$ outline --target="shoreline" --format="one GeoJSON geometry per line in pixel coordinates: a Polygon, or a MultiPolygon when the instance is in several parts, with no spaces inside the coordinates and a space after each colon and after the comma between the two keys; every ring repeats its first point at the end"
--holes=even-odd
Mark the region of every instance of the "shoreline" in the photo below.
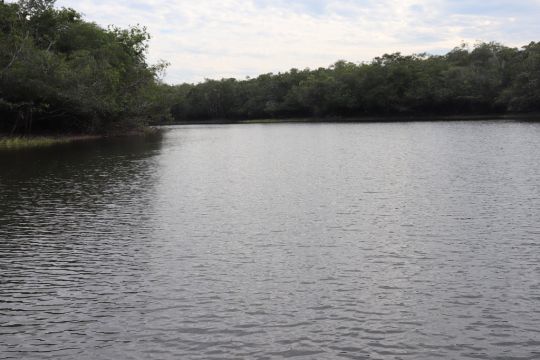
{"type": "Polygon", "coordinates": [[[0,150],[16,150],[30,148],[46,147],[55,145],[64,144],[80,141],[96,140],[103,137],[98,135],[36,135],[22,136],[18,135],[14,136],[0,134],[0,150]]]}
{"type": "Polygon", "coordinates": [[[451,115],[447,116],[433,115],[382,116],[348,117],[279,118],[239,120],[223,119],[183,121],[164,124],[151,124],[144,128],[136,130],[130,130],[123,133],[117,132],[102,134],[48,134],[18,135],[0,134],[0,151],[44,147],[75,142],[112,138],[136,136],[150,136],[161,132],[161,127],[166,126],[199,125],[223,125],[246,124],[271,124],[294,123],[384,123],[407,122],[429,122],[452,121],[484,121],[488,120],[540,122],[540,113],[532,113],[530,114],[499,114],[467,115],[451,115]]]}
{"type": "Polygon", "coordinates": [[[124,133],[94,134],[46,134],[18,135],[0,134],[0,151],[29,149],[38,148],[42,148],[51,146],[76,142],[89,141],[110,138],[117,138],[135,136],[149,136],[157,134],[161,131],[153,126],[149,126],[149,127],[137,130],[131,130],[124,133]]]}
{"type": "Polygon", "coordinates": [[[168,124],[156,124],[151,126],[184,125],[202,125],[206,124],[210,125],[243,124],[260,124],[283,123],[362,123],[385,122],[425,122],[448,121],[474,121],[497,120],[512,120],[535,121],[540,121],[540,113],[532,113],[530,114],[493,114],[471,115],[448,115],[444,116],[438,115],[420,115],[386,116],[369,116],[361,117],[357,116],[351,117],[313,117],[291,118],[247,119],[240,120],[226,119],[198,120],[193,120],[177,122],[173,122],[168,124]]]}

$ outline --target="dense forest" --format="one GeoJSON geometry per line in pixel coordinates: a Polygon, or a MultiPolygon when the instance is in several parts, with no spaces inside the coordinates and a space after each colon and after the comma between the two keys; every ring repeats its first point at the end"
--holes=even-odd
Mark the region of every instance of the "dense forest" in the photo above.
{"type": "Polygon", "coordinates": [[[77,132],[81,133],[115,131],[136,127],[162,115],[162,88],[157,77],[167,64],[148,65],[145,58],[149,36],[144,27],[134,27],[127,29],[112,27],[105,29],[93,23],[84,21],[79,13],[72,9],[55,9],[53,0],[22,0],[17,3],[0,3],[0,132],[9,133],[53,132],[77,132]]]}
{"type": "Polygon", "coordinates": [[[146,58],[149,36],[145,28],[139,26],[123,29],[111,26],[106,29],[82,19],[81,14],[72,9],[54,7],[55,0],[21,0],[17,3],[0,3],[0,133],[71,132],[87,133],[123,131],[154,123],[274,118],[347,117],[419,115],[458,115],[533,112],[540,111],[540,43],[533,42],[519,49],[495,43],[479,43],[471,48],[464,44],[443,55],[416,54],[412,55],[386,54],[367,62],[359,63],[339,61],[327,68],[297,70],[274,74],[270,73],[243,80],[230,79],[208,80],[198,84],[166,85],[159,80],[167,64],[149,65],[146,58]]]}
{"type": "Polygon", "coordinates": [[[216,119],[282,118],[293,117],[348,117],[418,115],[454,115],[489,114],[511,112],[532,112],[540,110],[540,43],[532,42],[520,49],[507,47],[496,43],[478,43],[471,49],[464,44],[443,55],[430,55],[426,54],[404,55],[398,53],[381,55],[368,63],[355,63],[340,61],[327,68],[298,70],[294,69],[284,73],[260,75],[256,78],[239,81],[233,79],[211,80],[195,85],[186,84],[175,87],[175,103],[172,108],[172,115],[176,121],[216,119]]]}

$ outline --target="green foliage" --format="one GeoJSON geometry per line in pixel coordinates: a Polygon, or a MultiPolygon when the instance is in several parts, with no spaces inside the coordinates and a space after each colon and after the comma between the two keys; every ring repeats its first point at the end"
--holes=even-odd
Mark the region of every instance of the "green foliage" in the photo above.
{"type": "Polygon", "coordinates": [[[0,137],[0,151],[5,150],[15,150],[19,149],[41,147],[45,147],[57,144],[69,142],[67,138],[38,137],[5,137],[7,138],[0,137]]]}
{"type": "Polygon", "coordinates": [[[513,75],[512,80],[507,88],[504,89],[500,97],[501,102],[507,104],[511,111],[517,111],[540,110],[540,43],[531,42],[529,45],[523,47],[523,50],[516,54],[517,61],[508,64],[509,72],[513,75]]]}
{"type": "Polygon", "coordinates": [[[149,36],[145,28],[138,26],[127,29],[112,28],[104,29],[95,24],[84,21],[79,13],[72,9],[55,9],[53,0],[22,0],[15,4],[0,4],[0,131],[8,132],[54,131],[99,132],[121,130],[142,125],[157,117],[167,117],[165,108],[157,108],[156,94],[159,90],[159,76],[167,64],[163,63],[153,66],[147,65],[146,58],[149,36]]]}
{"type": "Polygon", "coordinates": [[[292,70],[284,73],[260,75],[256,78],[239,81],[235,79],[207,80],[199,84],[164,85],[158,79],[168,64],[164,62],[149,66],[146,57],[150,37],[145,27],[137,26],[126,29],[111,27],[104,29],[93,23],[84,21],[77,11],[67,8],[54,8],[55,0],[21,0],[17,3],[0,3],[0,132],[17,133],[46,132],[96,132],[121,131],[151,123],[164,123],[189,120],[279,118],[291,117],[438,114],[466,114],[540,111],[540,43],[532,42],[520,49],[506,47],[497,43],[478,43],[473,47],[463,44],[444,55],[417,54],[413,55],[385,54],[368,63],[357,64],[340,60],[328,68],[292,70]]]}
{"type": "Polygon", "coordinates": [[[239,82],[233,79],[211,80],[195,85],[185,84],[175,87],[174,105],[171,111],[176,121],[215,119],[237,119],[330,116],[360,116],[434,114],[438,115],[499,113],[508,111],[519,112],[540,111],[540,44],[534,42],[520,49],[510,48],[497,43],[478,43],[471,49],[465,43],[444,55],[417,54],[413,55],[385,54],[368,63],[357,64],[340,60],[328,68],[299,70],[293,69],[286,73],[266,74],[239,82]]]}

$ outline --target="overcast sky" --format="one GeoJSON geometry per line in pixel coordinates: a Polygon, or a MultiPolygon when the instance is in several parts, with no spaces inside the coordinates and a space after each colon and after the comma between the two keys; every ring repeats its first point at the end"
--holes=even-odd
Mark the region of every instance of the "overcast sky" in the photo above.
{"type": "Polygon", "coordinates": [[[149,59],[154,62],[158,59],[165,59],[171,63],[165,79],[168,83],[196,82],[211,78],[255,76],[262,73],[285,71],[293,67],[299,68],[327,66],[340,59],[356,62],[367,61],[386,52],[400,51],[404,53],[422,52],[439,53],[445,52],[465,41],[474,44],[476,40],[488,41],[495,40],[511,46],[521,46],[531,41],[540,41],[540,0],[478,0],[472,1],[454,0],[191,0],[57,0],[57,6],[73,7],[84,14],[86,19],[104,26],[113,24],[124,27],[135,24],[146,25],[152,37],[149,59]]]}

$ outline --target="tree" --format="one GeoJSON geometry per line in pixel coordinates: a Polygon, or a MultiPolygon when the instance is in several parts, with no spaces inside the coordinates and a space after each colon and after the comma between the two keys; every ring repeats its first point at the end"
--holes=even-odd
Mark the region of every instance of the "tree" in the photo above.
{"type": "Polygon", "coordinates": [[[23,0],[16,4],[0,4],[0,97],[0,130],[15,132],[46,131],[69,131],[100,132],[140,126],[152,120],[154,116],[166,117],[155,105],[161,103],[156,95],[160,86],[159,78],[167,65],[166,61],[150,66],[146,61],[149,36],[145,27],[137,26],[126,29],[114,27],[104,29],[95,24],[84,21],[81,15],[72,9],[55,9],[53,0],[23,0]]]}

